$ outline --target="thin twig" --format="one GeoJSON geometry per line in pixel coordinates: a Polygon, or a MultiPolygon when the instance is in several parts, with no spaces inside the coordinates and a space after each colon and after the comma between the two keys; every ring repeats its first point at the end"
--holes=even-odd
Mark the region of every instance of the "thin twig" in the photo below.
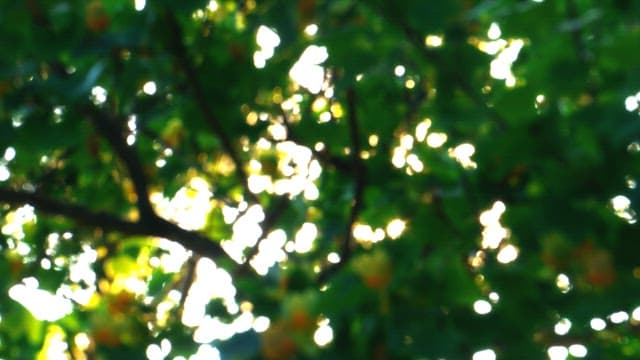
{"type": "Polygon", "coordinates": [[[247,195],[256,203],[261,203],[256,195],[249,190],[248,185],[248,176],[244,169],[243,164],[233,145],[233,142],[224,129],[220,120],[214,113],[210,106],[200,81],[200,77],[193,63],[189,57],[187,49],[183,41],[183,34],[182,29],[173,13],[165,11],[165,22],[169,29],[169,49],[175,58],[180,68],[184,73],[187,78],[188,84],[191,88],[195,102],[203,116],[205,121],[221,142],[223,148],[235,165],[236,173],[240,179],[247,195]]]}
{"type": "Polygon", "coordinates": [[[182,318],[185,303],[186,299],[195,279],[195,273],[196,267],[201,257],[197,255],[193,255],[187,260],[186,267],[186,272],[183,278],[181,293],[181,297],[178,305],[176,313],[178,318],[182,318]]]}

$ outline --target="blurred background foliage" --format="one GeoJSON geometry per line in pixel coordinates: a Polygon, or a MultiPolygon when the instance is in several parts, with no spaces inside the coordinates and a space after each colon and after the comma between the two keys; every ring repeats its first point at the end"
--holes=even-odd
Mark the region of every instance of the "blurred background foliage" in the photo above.
{"type": "Polygon", "coordinates": [[[444,1],[266,0],[262,1],[28,0],[0,2],[0,273],[0,357],[6,359],[497,359],[640,358],[640,268],[636,210],[640,169],[640,3],[628,0],[460,0],[444,1]]]}

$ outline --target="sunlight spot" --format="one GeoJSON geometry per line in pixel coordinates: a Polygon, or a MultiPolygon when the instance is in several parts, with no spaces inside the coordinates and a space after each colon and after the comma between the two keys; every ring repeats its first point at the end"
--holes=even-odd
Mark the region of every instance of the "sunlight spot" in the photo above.
{"type": "Polygon", "coordinates": [[[9,170],[5,165],[1,164],[0,165],[0,182],[2,182],[6,181],[10,178],[11,174],[9,170]]]}
{"type": "Polygon", "coordinates": [[[216,0],[210,0],[207,6],[207,10],[211,12],[214,12],[218,10],[219,6],[219,5],[216,0]]]}
{"type": "Polygon", "coordinates": [[[330,106],[330,111],[333,117],[338,118],[342,118],[344,115],[344,111],[341,105],[339,105],[341,104],[336,102],[330,106]]]}
{"type": "Polygon", "coordinates": [[[474,302],[473,307],[474,311],[478,314],[481,315],[485,315],[491,312],[492,310],[492,304],[485,300],[478,300],[474,302]]]}
{"type": "Polygon", "coordinates": [[[426,138],[429,129],[432,123],[430,119],[427,118],[422,121],[416,126],[415,133],[415,137],[418,142],[423,142],[426,138]]]}
{"type": "Polygon", "coordinates": [[[501,34],[502,36],[501,30],[498,24],[494,22],[492,22],[489,29],[487,33],[488,38],[492,40],[496,40],[500,38],[501,34]]]}
{"type": "Polygon", "coordinates": [[[165,166],[167,162],[166,161],[165,159],[158,159],[157,161],[156,159],[155,165],[156,167],[161,168],[165,166]]]}
{"type": "Polygon", "coordinates": [[[150,360],[159,360],[166,359],[164,358],[170,354],[171,348],[170,341],[167,346],[165,342],[169,340],[163,338],[162,345],[151,344],[147,347],[146,352],[147,358],[150,360]]]}
{"type": "Polygon", "coordinates": [[[387,236],[392,239],[396,239],[401,236],[404,231],[406,227],[406,223],[403,219],[395,218],[390,221],[387,225],[386,230],[387,236]]]}
{"type": "Polygon", "coordinates": [[[408,134],[406,134],[402,136],[400,140],[400,144],[403,148],[407,150],[411,150],[413,147],[414,142],[414,138],[410,135],[408,134]]]}
{"type": "Polygon", "coordinates": [[[315,24],[309,24],[311,25],[307,25],[304,30],[305,34],[312,37],[316,35],[318,31],[319,27],[315,24]]]}
{"type": "Polygon", "coordinates": [[[35,214],[35,209],[29,205],[25,205],[17,209],[6,214],[4,220],[4,224],[1,229],[1,233],[5,235],[10,236],[15,239],[20,240],[24,238],[25,234],[23,231],[23,226],[28,223],[34,223],[38,220],[35,214]]]}
{"type": "Polygon", "coordinates": [[[633,311],[632,314],[632,319],[636,321],[636,322],[640,322],[640,307],[636,307],[633,311]]]}
{"type": "Polygon", "coordinates": [[[220,360],[221,356],[219,350],[209,344],[203,344],[199,346],[199,347],[197,352],[189,357],[189,360],[220,360]]]}
{"type": "Polygon", "coordinates": [[[469,265],[475,269],[477,269],[485,265],[485,259],[486,255],[484,251],[480,250],[478,250],[473,254],[469,256],[468,261],[469,265]]]}
{"type": "Polygon", "coordinates": [[[425,37],[425,45],[428,47],[433,48],[440,47],[443,45],[444,41],[444,37],[440,35],[436,35],[430,34],[425,37]]]}
{"type": "Polygon", "coordinates": [[[418,158],[418,156],[412,153],[413,154],[409,154],[406,158],[406,162],[412,170],[418,173],[422,172],[424,169],[424,165],[422,161],[418,158]]]}
{"type": "Polygon", "coordinates": [[[467,143],[463,143],[448,151],[449,156],[455,159],[459,163],[461,164],[464,169],[477,169],[477,163],[472,160],[471,157],[475,152],[475,147],[471,144],[467,143]]]}
{"type": "Polygon", "coordinates": [[[243,311],[231,324],[232,330],[236,333],[242,333],[251,330],[253,326],[254,318],[253,314],[249,311],[243,311]]]}
{"type": "Polygon", "coordinates": [[[144,10],[144,9],[146,5],[146,0],[134,0],[134,6],[136,11],[140,11],[144,10]]]}
{"type": "Polygon", "coordinates": [[[270,233],[267,237],[260,242],[258,254],[251,260],[251,264],[258,274],[265,275],[274,264],[286,260],[287,256],[283,248],[287,240],[287,236],[285,232],[279,228],[270,233]]]}
{"type": "Polygon", "coordinates": [[[564,346],[552,346],[548,348],[547,353],[549,357],[550,360],[565,360],[569,354],[568,349],[564,346]]]}
{"type": "Polygon", "coordinates": [[[39,359],[56,360],[68,360],[68,345],[65,332],[59,327],[55,325],[50,325],[47,330],[42,349],[37,358],[39,359]]]}
{"type": "Polygon", "coordinates": [[[256,42],[261,48],[265,49],[273,49],[278,46],[279,46],[280,42],[280,38],[277,33],[273,30],[263,25],[261,25],[258,29],[256,36],[256,42]]]}
{"type": "Polygon", "coordinates": [[[394,74],[398,77],[400,77],[404,75],[406,71],[405,67],[402,65],[397,65],[394,69],[394,74]]]}
{"type": "MultiPolygon", "coordinates": [[[[479,217],[479,222],[484,228],[482,232],[483,239],[481,245],[483,249],[497,249],[503,240],[509,236],[509,231],[500,224],[500,218],[506,209],[504,203],[500,201],[495,201],[491,209],[482,212],[479,217]]],[[[513,251],[518,249],[510,249],[504,256],[508,258],[513,255],[513,251]]],[[[517,256],[517,250],[516,252],[516,258],[517,256]]]]}
{"type": "MultiPolygon", "coordinates": [[[[334,252],[332,252],[327,255],[327,261],[329,261],[331,263],[336,264],[340,262],[341,260],[341,259],[338,253],[334,252]]],[[[640,310],[639,311],[639,316],[640,314],[640,310]]]]}
{"type": "Polygon", "coordinates": [[[442,146],[446,142],[448,137],[445,133],[438,132],[434,132],[429,134],[426,139],[427,143],[428,146],[434,148],[438,148],[442,146]]]}
{"type": "Polygon", "coordinates": [[[312,248],[313,243],[316,238],[318,234],[317,228],[314,223],[305,222],[302,226],[298,231],[295,236],[295,251],[299,253],[304,253],[309,252],[312,248]]]}
{"type": "Polygon", "coordinates": [[[414,88],[416,84],[414,80],[412,79],[407,79],[405,82],[405,87],[408,89],[412,89],[414,88]]]}
{"type": "Polygon", "coordinates": [[[519,253],[519,249],[513,245],[510,244],[505,246],[498,252],[497,256],[497,260],[501,263],[506,264],[515,261],[517,258],[519,253]]]}
{"type": "Polygon", "coordinates": [[[325,75],[324,68],[320,64],[327,60],[328,56],[327,48],[323,46],[309,45],[304,51],[297,62],[293,66],[289,73],[290,77],[297,83],[311,92],[311,93],[316,94],[320,92],[325,79],[325,75]]]}
{"type": "Polygon", "coordinates": [[[371,147],[375,147],[378,145],[379,139],[378,135],[375,134],[371,134],[368,138],[368,142],[371,147]]]}
{"type": "Polygon", "coordinates": [[[107,90],[104,88],[100,86],[94,86],[91,90],[91,95],[90,99],[95,105],[99,105],[105,103],[107,99],[107,90]]]}
{"type": "Polygon", "coordinates": [[[631,208],[631,203],[630,199],[623,195],[618,195],[610,200],[611,205],[613,208],[615,214],[619,217],[625,220],[630,224],[634,224],[637,220],[636,212],[631,208]]]}
{"type": "Polygon", "coordinates": [[[74,341],[75,345],[77,346],[79,350],[84,351],[89,348],[91,344],[91,340],[87,334],[83,332],[82,332],[75,334],[74,341]]]}
{"type": "Polygon", "coordinates": [[[639,106],[636,96],[628,96],[625,100],[624,105],[625,103],[625,109],[630,112],[637,110],[639,106]]]}
{"type": "Polygon", "coordinates": [[[47,291],[38,288],[39,284],[35,278],[25,278],[22,282],[11,287],[8,293],[10,298],[23,305],[37,319],[45,321],[54,321],[58,320],[72,312],[73,308],[72,304],[70,300],[60,295],[54,295],[47,291]]]}
{"type": "Polygon", "coordinates": [[[328,319],[326,322],[322,323],[314,333],[314,341],[318,346],[323,347],[327,345],[332,342],[333,338],[333,331],[329,324],[328,319]]]}
{"type": "Polygon", "coordinates": [[[619,311],[614,313],[609,316],[610,321],[615,324],[619,324],[625,322],[629,320],[629,316],[627,312],[621,311],[619,311]]]}
{"type": "Polygon", "coordinates": [[[157,89],[156,83],[152,81],[147,81],[143,86],[143,92],[148,95],[153,95],[156,93],[157,89]]]}
{"type": "Polygon", "coordinates": [[[8,162],[12,161],[15,157],[16,156],[16,152],[14,148],[10,146],[11,147],[7,147],[3,156],[4,160],[8,162]]]}
{"type": "Polygon", "coordinates": [[[395,147],[393,153],[392,160],[392,164],[397,168],[401,168],[405,166],[406,162],[407,151],[404,148],[400,147],[395,147]]]}
{"type": "Polygon", "coordinates": [[[590,326],[593,330],[597,331],[601,331],[605,329],[606,327],[606,323],[603,319],[599,318],[592,318],[590,321],[590,326]]]}
{"type": "Polygon", "coordinates": [[[332,120],[332,116],[331,112],[327,111],[323,111],[319,116],[319,123],[326,123],[332,120]]]}
{"type": "Polygon", "coordinates": [[[472,360],[496,360],[496,356],[495,352],[491,349],[485,349],[475,352],[473,355],[472,360]]]}
{"type": "Polygon", "coordinates": [[[270,125],[267,130],[275,141],[282,141],[286,140],[287,136],[287,130],[284,125],[277,123],[273,123],[275,124],[270,125]]]}
{"type": "Polygon", "coordinates": [[[626,176],[625,179],[626,184],[629,189],[635,189],[637,186],[637,181],[633,178],[630,176],[626,176]]]}
{"type": "Polygon", "coordinates": [[[588,350],[587,349],[584,345],[580,344],[573,344],[569,346],[569,354],[574,357],[579,358],[584,358],[588,354],[588,350]]]}
{"type": "Polygon", "coordinates": [[[265,331],[269,328],[270,324],[270,319],[267,317],[263,316],[259,316],[254,319],[253,324],[253,328],[257,333],[261,333],[265,331]]]}
{"type": "Polygon", "coordinates": [[[556,280],[556,285],[560,290],[562,293],[566,293],[570,291],[572,287],[572,285],[568,276],[562,273],[561,273],[557,275],[556,280]]]}
{"type": "Polygon", "coordinates": [[[277,33],[273,30],[263,25],[258,28],[256,35],[256,42],[260,49],[254,52],[253,58],[254,62],[254,66],[259,69],[264,68],[266,64],[266,61],[270,59],[274,54],[274,50],[280,43],[280,38],[277,33]]]}
{"type": "Polygon", "coordinates": [[[379,228],[373,229],[370,225],[358,223],[355,223],[352,229],[352,233],[355,240],[364,245],[368,245],[382,241],[385,237],[385,233],[383,229],[379,228]]]}
{"type": "Polygon", "coordinates": [[[495,292],[491,292],[488,296],[492,303],[494,303],[494,304],[498,302],[500,298],[499,294],[495,292]]]}
{"type": "Polygon", "coordinates": [[[313,102],[311,107],[312,111],[316,113],[320,113],[322,111],[327,107],[328,103],[327,98],[321,96],[316,98],[313,102]]]}
{"type": "Polygon", "coordinates": [[[570,320],[565,318],[564,318],[555,324],[554,328],[554,332],[558,335],[562,336],[567,334],[571,328],[572,324],[570,320]]]}

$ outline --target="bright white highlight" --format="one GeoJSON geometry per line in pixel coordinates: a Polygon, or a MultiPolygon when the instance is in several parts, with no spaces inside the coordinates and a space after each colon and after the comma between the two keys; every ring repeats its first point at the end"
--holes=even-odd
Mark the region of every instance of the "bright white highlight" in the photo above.
{"type": "Polygon", "coordinates": [[[472,357],[472,360],[496,360],[496,356],[495,352],[491,349],[486,349],[475,352],[472,357]]]}
{"type": "Polygon", "coordinates": [[[490,27],[487,33],[488,38],[492,40],[495,40],[499,39],[502,34],[499,26],[497,23],[493,22],[494,23],[491,23],[490,27]]]}
{"type": "Polygon", "coordinates": [[[510,244],[505,246],[498,252],[497,256],[497,260],[501,263],[506,264],[512,262],[516,260],[519,254],[519,249],[513,245],[510,244]]]}
{"type": "Polygon", "coordinates": [[[36,318],[45,321],[56,321],[71,313],[73,309],[71,301],[59,294],[52,294],[47,291],[38,288],[39,284],[35,278],[25,278],[22,283],[12,286],[9,290],[9,297],[23,305],[36,318]]]}
{"type": "Polygon", "coordinates": [[[567,358],[569,354],[569,352],[567,348],[563,346],[552,346],[548,348],[547,353],[549,357],[550,360],[563,360],[567,358]]]}
{"type": "Polygon", "coordinates": [[[143,92],[148,95],[153,95],[156,93],[157,89],[156,83],[152,81],[147,81],[143,86],[143,92]]]}
{"type": "Polygon", "coordinates": [[[588,350],[587,349],[584,345],[580,344],[571,344],[568,349],[571,356],[578,358],[584,358],[588,354],[588,350]]]}
{"type": "Polygon", "coordinates": [[[614,313],[609,316],[610,321],[615,324],[619,324],[625,322],[629,320],[629,314],[623,311],[619,311],[614,313]]]}
{"type": "Polygon", "coordinates": [[[484,315],[489,314],[492,310],[492,304],[485,300],[478,300],[474,302],[473,306],[474,310],[477,314],[484,315]]]}
{"type": "Polygon", "coordinates": [[[325,71],[321,64],[328,59],[328,55],[327,48],[323,46],[309,45],[304,51],[297,62],[293,66],[289,73],[291,78],[302,87],[315,94],[319,93],[322,89],[325,77],[325,71]]]}
{"type": "Polygon", "coordinates": [[[558,335],[566,335],[569,331],[571,328],[572,324],[570,320],[565,318],[564,318],[559,321],[559,322],[555,324],[554,328],[554,332],[558,335]]]}
{"type": "Polygon", "coordinates": [[[135,0],[134,3],[135,9],[136,11],[140,11],[144,10],[144,9],[146,5],[146,0],[135,0]]]}
{"type": "Polygon", "coordinates": [[[274,50],[280,43],[280,38],[277,33],[273,30],[263,25],[261,25],[258,29],[256,36],[256,42],[260,48],[260,49],[255,52],[253,57],[254,63],[255,68],[264,68],[267,60],[274,56],[274,50]]]}
{"type": "Polygon", "coordinates": [[[332,342],[334,334],[332,329],[329,325],[329,320],[324,320],[314,334],[314,341],[318,346],[322,347],[327,345],[332,342]]]}
{"type": "Polygon", "coordinates": [[[597,331],[601,331],[605,329],[606,327],[606,323],[603,319],[599,318],[592,318],[590,322],[590,326],[593,330],[597,331]]]}

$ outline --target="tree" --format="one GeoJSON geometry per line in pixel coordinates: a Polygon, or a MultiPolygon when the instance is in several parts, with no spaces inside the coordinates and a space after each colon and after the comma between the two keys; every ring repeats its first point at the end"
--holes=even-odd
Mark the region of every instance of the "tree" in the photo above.
{"type": "Polygon", "coordinates": [[[0,304],[0,355],[6,358],[175,358],[286,359],[290,358],[469,359],[610,358],[639,358],[640,290],[636,214],[632,206],[637,199],[640,59],[640,3],[622,0],[353,1],[345,0],[254,1],[30,0],[0,4],[0,140],[1,292],[10,296],[0,304]]]}

